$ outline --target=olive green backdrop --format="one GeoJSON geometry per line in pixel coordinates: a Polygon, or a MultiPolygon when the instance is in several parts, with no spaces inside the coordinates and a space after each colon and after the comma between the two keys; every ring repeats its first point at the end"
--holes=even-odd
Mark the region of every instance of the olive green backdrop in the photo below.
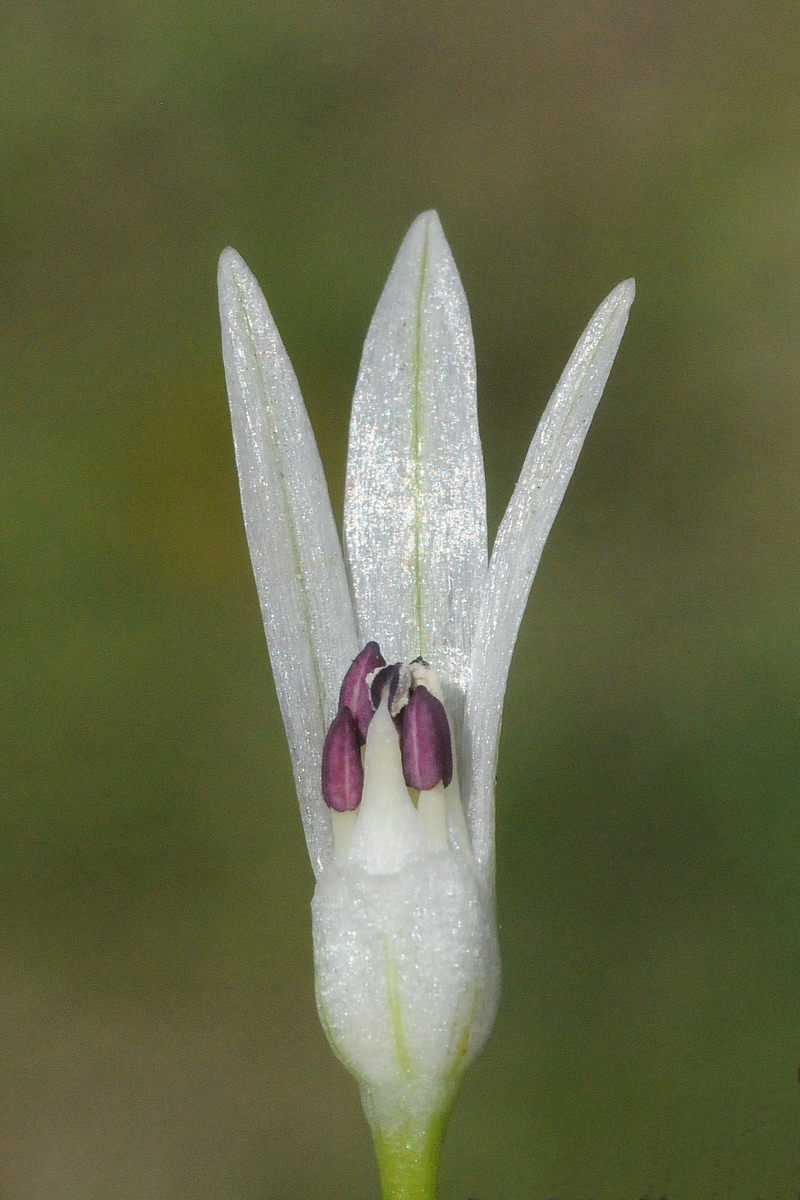
{"type": "Polygon", "coordinates": [[[218,345],[215,258],[233,243],[260,278],[300,377],[338,510],[341,502],[348,406],[367,323],[403,233],[419,210],[437,207],[461,270],[474,320],[492,528],[498,523],[540,411],[592,309],[619,279],[635,274],[639,292],[622,350],[534,586],[507,695],[498,787],[498,880],[505,992],[494,1036],[467,1079],[446,1145],[442,1200],[794,1200],[800,1189],[800,9],[790,0],[547,0],[105,0],[7,0],[0,11],[0,792],[0,1196],[5,1200],[333,1200],[376,1197],[377,1179],[354,1085],[328,1051],[313,1008],[308,903],[312,887],[242,530],[218,345]]]}

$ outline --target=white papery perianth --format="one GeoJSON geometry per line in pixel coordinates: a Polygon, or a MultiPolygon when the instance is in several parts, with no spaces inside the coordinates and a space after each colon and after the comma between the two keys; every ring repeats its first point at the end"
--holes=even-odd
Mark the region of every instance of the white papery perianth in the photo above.
{"type": "Polygon", "coordinates": [[[357,651],[355,623],[336,526],[314,436],[293,370],[268,307],[252,273],[234,250],[228,248],[221,256],[218,274],[224,361],[245,526],[278,697],[285,726],[309,854],[316,874],[334,851],[330,821],[320,790],[321,753],[325,735],[336,710],[343,673],[357,651]]]}
{"type": "Polygon", "coordinates": [[[578,344],[541,419],[487,565],[485,486],[477,417],[475,361],[467,300],[437,216],[429,211],[415,221],[401,246],[366,338],[351,416],[344,512],[345,568],[317,448],[291,365],[257,282],[234,250],[223,252],[219,272],[223,347],[245,524],[309,851],[317,882],[312,908],[317,1001],[332,1048],[358,1079],[378,1148],[395,1131],[394,1162],[415,1155],[450,1106],[459,1078],[488,1035],[496,1009],[500,975],[494,907],[494,789],[501,715],[511,655],[536,569],[622,337],[634,294],[633,280],[619,285],[599,307],[578,344]],[[321,764],[324,736],[336,712],[341,678],[360,647],[376,639],[389,663],[423,656],[438,674],[453,737],[453,782],[412,798],[403,780],[396,732],[386,708],[375,713],[367,739],[363,794],[358,810],[330,815],[322,799],[321,764]]]}
{"type": "Polygon", "coordinates": [[[465,814],[477,863],[487,879],[494,875],[495,777],[503,704],[513,649],[542,552],[570,480],[621,341],[636,290],[633,279],[619,284],[597,309],[568,362],[539,423],[515,489],[495,539],[473,639],[462,748],[462,784],[465,796],[465,814]]]}
{"type": "Polygon", "coordinates": [[[476,372],[470,316],[461,280],[437,215],[430,211],[417,218],[404,239],[371,322],[362,357],[351,414],[344,510],[345,551],[362,642],[377,639],[388,662],[422,656],[438,670],[456,739],[460,738],[475,623],[483,594],[487,565],[486,492],[477,417],[476,372]]]}

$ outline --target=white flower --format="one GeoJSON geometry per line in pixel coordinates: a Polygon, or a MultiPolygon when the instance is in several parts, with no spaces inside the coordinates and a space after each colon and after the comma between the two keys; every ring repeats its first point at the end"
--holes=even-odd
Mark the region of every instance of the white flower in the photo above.
{"type": "Polygon", "coordinates": [[[367,335],[351,416],[342,556],[318,453],[293,371],[258,285],[235,250],[223,252],[219,274],[224,356],[245,523],[311,861],[317,880],[313,912],[318,1007],[332,1047],[358,1080],[375,1139],[386,1195],[433,1195],[440,1135],[462,1071],[484,1043],[494,1017],[499,981],[494,905],[494,779],[503,700],[511,654],[539,559],[618,348],[634,293],[633,280],[619,285],[599,307],[573,353],[539,424],[488,561],[483,468],[477,422],[474,353],[466,297],[436,213],[425,213],[412,225],[398,255],[367,335]],[[344,812],[331,811],[322,799],[321,764],[326,733],[339,712],[342,678],[365,643],[377,641],[387,662],[403,664],[403,700],[421,684],[443,701],[452,735],[453,773],[418,795],[411,790],[386,692],[378,694],[366,739],[362,792],[360,758],[351,758],[359,779],[344,812]]]}

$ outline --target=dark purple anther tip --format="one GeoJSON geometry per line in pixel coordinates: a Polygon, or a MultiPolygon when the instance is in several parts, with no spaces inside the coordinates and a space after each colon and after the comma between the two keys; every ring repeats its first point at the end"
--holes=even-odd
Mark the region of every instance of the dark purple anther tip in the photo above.
{"type": "Polygon", "coordinates": [[[446,787],[451,783],[453,771],[452,748],[448,719],[443,705],[425,686],[421,685],[414,689],[403,714],[401,745],[403,772],[407,786],[422,791],[430,790],[441,781],[446,787]]]}
{"type": "Polygon", "coordinates": [[[404,681],[403,674],[403,664],[395,663],[384,667],[376,673],[370,685],[370,697],[373,708],[376,712],[385,696],[387,698],[389,710],[392,716],[396,716],[399,709],[396,702],[400,698],[402,708],[402,697],[397,697],[402,685],[407,687],[408,673],[406,669],[404,681]]]}
{"type": "Polygon", "coordinates": [[[344,678],[339,695],[339,708],[348,707],[355,721],[360,745],[366,741],[367,729],[374,713],[366,680],[368,675],[385,666],[385,660],[376,641],[370,641],[353,661],[344,678]]]}
{"type": "Polygon", "coordinates": [[[338,712],[331,725],[325,740],[322,757],[322,791],[325,802],[330,808],[338,812],[352,811],[360,805],[363,787],[363,771],[357,727],[350,709],[344,706],[338,712]]]}

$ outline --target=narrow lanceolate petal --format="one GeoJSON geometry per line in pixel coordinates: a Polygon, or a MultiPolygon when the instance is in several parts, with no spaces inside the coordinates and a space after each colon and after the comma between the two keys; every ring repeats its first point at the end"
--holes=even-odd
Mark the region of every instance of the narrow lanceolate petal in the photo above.
{"type": "Polygon", "coordinates": [[[460,730],[473,632],[486,574],[485,486],[477,423],[474,352],[466,297],[437,216],[432,211],[416,219],[403,243],[379,303],[366,340],[351,416],[344,520],[346,552],[362,641],[377,638],[388,661],[424,656],[441,674],[449,715],[460,730]]]}
{"type": "Polygon", "coordinates": [[[497,535],[490,562],[486,589],[477,622],[465,724],[465,777],[463,781],[467,799],[467,819],[476,858],[486,873],[491,874],[494,858],[494,779],[503,699],[512,651],[542,550],[559,507],[622,338],[635,290],[632,279],[619,285],[599,307],[573,353],[537,428],[517,485],[497,535]]]}
{"type": "Polygon", "coordinates": [[[339,543],[318,452],[293,370],[265,301],[252,274],[234,250],[227,249],[220,258],[219,285],[224,359],[245,525],[267,637],[274,678],[286,729],[311,862],[317,874],[332,852],[332,833],[320,790],[321,754],[325,733],[337,709],[338,694],[343,675],[357,648],[354,620],[339,543]]]}

